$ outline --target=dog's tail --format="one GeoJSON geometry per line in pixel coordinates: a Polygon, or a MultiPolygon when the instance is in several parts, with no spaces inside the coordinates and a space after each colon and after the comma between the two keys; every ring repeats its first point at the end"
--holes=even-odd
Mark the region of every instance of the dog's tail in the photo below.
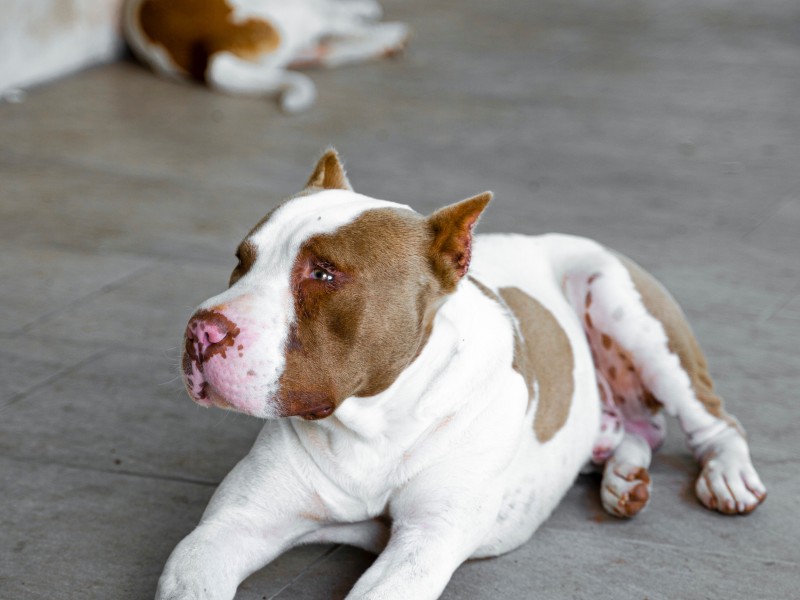
{"type": "Polygon", "coordinates": [[[240,58],[229,52],[221,52],[214,55],[206,75],[207,84],[218,91],[239,95],[254,95],[261,96],[280,93],[280,105],[283,111],[292,114],[304,111],[312,106],[316,98],[316,89],[312,80],[304,74],[277,68],[270,69],[240,58]]]}

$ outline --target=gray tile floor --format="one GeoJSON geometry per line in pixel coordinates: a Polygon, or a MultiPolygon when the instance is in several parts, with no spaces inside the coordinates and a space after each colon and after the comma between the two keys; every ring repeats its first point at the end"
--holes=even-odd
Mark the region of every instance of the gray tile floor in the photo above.
{"type": "MultiPolygon", "coordinates": [[[[229,98],[163,81],[130,62],[95,69],[32,91],[24,105],[0,105],[0,599],[134,599],[150,597],[167,553],[195,524],[215,485],[247,449],[259,428],[256,421],[194,407],[177,383],[177,347],[190,307],[224,287],[235,245],[252,224],[281,198],[299,189],[318,153],[333,142],[348,161],[352,181],[363,193],[407,202],[424,211],[490,187],[498,195],[481,228],[535,233],[556,230],[592,236],[639,259],[666,282],[685,307],[707,349],[719,387],[750,433],[755,462],[771,492],[767,504],[747,518],[727,518],[702,509],[690,491],[697,469],[674,426],[666,445],[654,462],[655,495],[649,511],[627,523],[602,513],[595,478],[581,478],[549,522],[523,548],[499,559],[468,563],[456,572],[445,599],[548,598],[636,599],[797,597],[800,580],[798,352],[800,330],[800,11],[797,0],[647,0],[514,2],[391,0],[387,16],[410,22],[416,32],[408,54],[400,60],[313,74],[321,96],[313,111],[291,119],[280,115],[270,101],[229,98]]],[[[237,599],[341,599],[372,558],[351,548],[314,546],[290,552],[243,584],[237,599]]]]}

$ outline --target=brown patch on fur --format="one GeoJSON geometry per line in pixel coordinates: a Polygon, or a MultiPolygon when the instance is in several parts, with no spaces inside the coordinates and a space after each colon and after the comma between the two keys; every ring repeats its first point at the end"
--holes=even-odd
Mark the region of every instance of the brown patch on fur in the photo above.
{"type": "Polygon", "coordinates": [[[592,329],[594,328],[592,320],[590,315],[588,311],[585,314],[585,322],[588,329],[592,329]]]}
{"type": "Polygon", "coordinates": [[[663,407],[663,404],[648,390],[644,388],[641,400],[644,406],[654,414],[658,413],[663,407]]]}
{"type": "Polygon", "coordinates": [[[612,345],[613,342],[611,337],[607,334],[603,333],[601,337],[603,347],[606,349],[610,349],[612,345]]]}
{"type": "Polygon", "coordinates": [[[534,431],[539,442],[549,441],[564,425],[568,417],[574,391],[574,360],[569,339],[553,315],[536,300],[518,288],[508,287],[499,289],[499,294],[518,321],[522,338],[520,347],[515,348],[514,368],[523,375],[532,398],[534,380],[538,382],[539,396],[534,423],[534,431]]]}
{"type": "Polygon", "coordinates": [[[243,22],[234,22],[233,10],[225,0],[145,0],[139,10],[139,22],[143,32],[152,43],[162,46],[178,66],[186,73],[199,80],[204,80],[210,60],[216,52],[228,51],[243,59],[252,60],[262,54],[274,51],[281,43],[280,35],[273,25],[261,19],[250,18],[243,22]]]}
{"type": "Polygon", "coordinates": [[[677,303],[658,281],[633,261],[622,255],[618,255],[629,274],[648,312],[662,323],[668,339],[669,350],[678,356],[681,365],[688,375],[695,395],[711,415],[724,420],[739,428],[738,424],[724,411],[722,398],[715,393],[704,355],[682,311],[677,303]]]}
{"type": "Polygon", "coordinates": [[[295,263],[292,282],[297,320],[286,347],[286,365],[279,383],[281,401],[285,415],[299,414],[317,407],[337,406],[349,396],[372,396],[387,389],[424,348],[442,297],[441,287],[431,271],[427,251],[431,242],[424,218],[410,211],[388,208],[367,211],[351,223],[332,233],[313,236],[302,246],[295,263]],[[333,281],[325,282],[308,278],[307,274],[320,266],[334,275],[333,281]]]}
{"type": "Polygon", "coordinates": [[[234,285],[240,279],[250,270],[255,263],[257,256],[257,251],[255,245],[245,239],[237,248],[236,255],[238,262],[231,275],[229,281],[229,287],[234,285]]]}
{"type": "Polygon", "coordinates": [[[311,188],[320,189],[331,189],[352,190],[350,183],[346,176],[342,163],[335,149],[329,148],[319,160],[306,185],[306,189],[311,188]]]}
{"type": "Polygon", "coordinates": [[[457,284],[467,271],[471,260],[472,231],[483,211],[492,198],[492,192],[485,192],[472,198],[442,208],[429,217],[428,226],[433,239],[429,254],[431,263],[442,284],[443,290],[447,293],[454,291],[457,284]]]}

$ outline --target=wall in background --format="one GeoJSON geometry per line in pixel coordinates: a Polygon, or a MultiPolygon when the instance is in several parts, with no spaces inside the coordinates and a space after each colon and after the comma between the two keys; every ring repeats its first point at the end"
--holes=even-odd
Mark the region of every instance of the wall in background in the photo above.
{"type": "Polygon", "coordinates": [[[123,47],[120,29],[120,17],[123,0],[0,0],[0,92],[10,88],[29,86],[67,73],[95,63],[110,60],[118,56],[123,47]]]}

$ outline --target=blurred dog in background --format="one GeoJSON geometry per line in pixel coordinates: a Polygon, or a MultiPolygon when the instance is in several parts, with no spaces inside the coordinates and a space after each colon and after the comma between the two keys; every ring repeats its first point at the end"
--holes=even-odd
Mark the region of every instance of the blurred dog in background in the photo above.
{"type": "Polygon", "coordinates": [[[214,89],[232,94],[259,95],[279,94],[281,108],[288,113],[302,112],[313,105],[316,95],[315,85],[307,75],[288,69],[312,66],[332,67],[395,55],[404,49],[408,36],[408,27],[402,23],[380,23],[382,11],[376,0],[166,0],[127,0],[123,20],[124,33],[134,53],[159,73],[174,78],[192,78],[206,83],[214,89]]]}

